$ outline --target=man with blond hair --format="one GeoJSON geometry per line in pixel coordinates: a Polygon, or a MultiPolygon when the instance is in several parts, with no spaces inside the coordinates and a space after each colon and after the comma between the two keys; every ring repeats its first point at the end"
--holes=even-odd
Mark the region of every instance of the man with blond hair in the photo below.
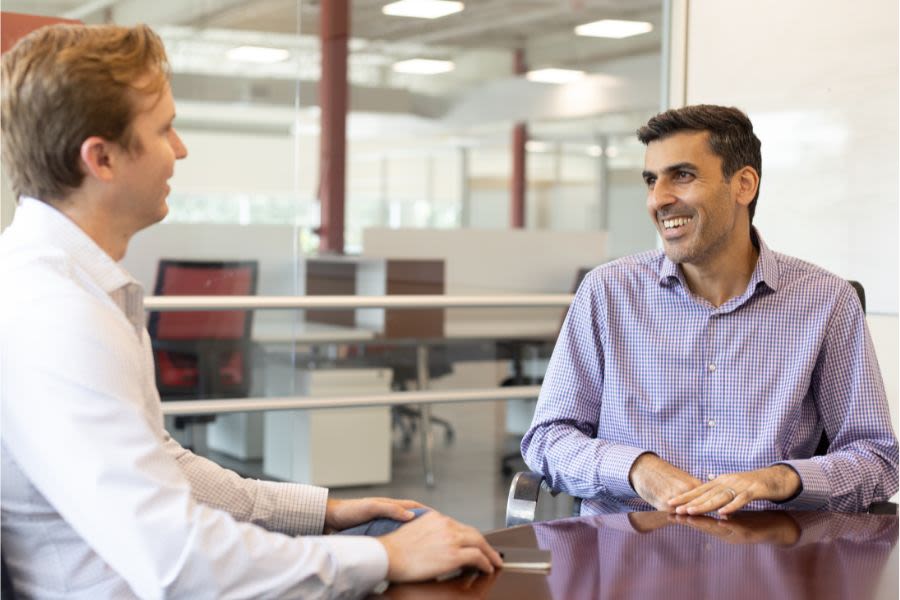
{"type": "Polygon", "coordinates": [[[143,307],[143,289],[119,264],[133,235],[167,215],[168,180],[187,150],[172,125],[175,115],[165,52],[159,37],[145,26],[54,26],[33,32],[2,57],[2,158],[20,202],[13,223],[0,239],[0,398],[2,402],[2,548],[15,587],[29,597],[162,598],[350,597],[364,595],[383,581],[424,580],[467,565],[491,572],[501,561],[479,532],[432,511],[412,521],[419,503],[386,499],[329,500],[327,490],[313,486],[246,480],[182,448],[164,431],[143,307]],[[324,531],[347,529],[381,516],[410,522],[381,537],[321,536],[324,531]]]}

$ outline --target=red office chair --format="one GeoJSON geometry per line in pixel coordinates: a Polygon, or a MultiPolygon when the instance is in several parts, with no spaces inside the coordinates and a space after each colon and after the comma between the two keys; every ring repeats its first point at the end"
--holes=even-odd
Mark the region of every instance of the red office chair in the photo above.
{"type": "MultiPolygon", "coordinates": [[[[148,328],[152,340],[157,384],[162,400],[172,400],[210,398],[244,397],[249,393],[251,364],[250,339],[252,311],[237,310],[233,311],[168,311],[151,313],[148,328]]],[[[256,291],[258,265],[256,261],[206,262],[162,259],[159,263],[154,295],[253,295],[256,291]]],[[[192,422],[209,422],[215,417],[191,417],[192,422]]]]}

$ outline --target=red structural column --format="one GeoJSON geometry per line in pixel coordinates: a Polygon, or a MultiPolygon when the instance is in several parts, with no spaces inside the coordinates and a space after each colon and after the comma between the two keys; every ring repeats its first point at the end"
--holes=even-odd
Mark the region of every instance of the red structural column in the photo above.
{"type": "Polygon", "coordinates": [[[349,26],[349,0],[329,0],[320,3],[321,75],[319,83],[320,129],[319,195],[321,206],[320,251],[330,253],[343,253],[344,247],[346,118],[348,106],[348,87],[347,74],[349,26]]]}
{"type": "MultiPolygon", "coordinates": [[[[511,228],[524,228],[525,222],[526,176],[526,157],[527,127],[525,122],[518,122],[513,125],[511,153],[512,157],[511,190],[511,228]]],[[[514,54],[514,72],[518,75],[524,74],[527,70],[524,58],[524,50],[518,48],[514,54]]]]}

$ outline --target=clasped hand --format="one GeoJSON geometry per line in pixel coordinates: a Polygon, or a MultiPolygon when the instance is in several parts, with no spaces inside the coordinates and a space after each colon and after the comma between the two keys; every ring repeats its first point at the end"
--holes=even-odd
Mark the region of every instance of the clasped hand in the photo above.
{"type": "Polygon", "coordinates": [[[716,511],[722,515],[732,514],[755,500],[783,501],[793,497],[800,489],[800,478],[793,469],[785,465],[777,465],[752,471],[725,474],[705,483],[653,454],[648,453],[640,456],[633,465],[629,477],[632,486],[638,495],[658,510],[677,514],[696,515],[716,511]]]}

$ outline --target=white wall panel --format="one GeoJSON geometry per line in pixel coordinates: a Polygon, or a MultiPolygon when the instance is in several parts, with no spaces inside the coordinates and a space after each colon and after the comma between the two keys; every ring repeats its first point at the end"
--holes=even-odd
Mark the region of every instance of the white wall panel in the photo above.
{"type": "Polygon", "coordinates": [[[688,40],[686,78],[686,103],[712,103],[734,105],[747,111],[753,121],[763,145],[763,175],[756,222],[770,247],[809,260],[842,276],[864,282],[871,312],[896,314],[898,309],[898,167],[898,5],[896,0],[849,2],[842,0],[691,0],[688,4],[688,40]]]}

